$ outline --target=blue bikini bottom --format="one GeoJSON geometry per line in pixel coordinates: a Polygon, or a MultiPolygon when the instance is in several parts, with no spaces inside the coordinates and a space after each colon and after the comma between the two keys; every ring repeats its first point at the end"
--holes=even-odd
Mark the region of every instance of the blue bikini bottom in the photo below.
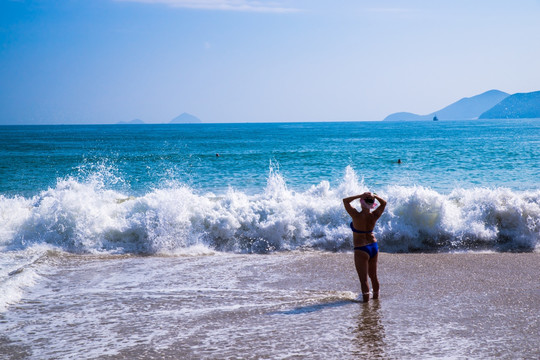
{"type": "Polygon", "coordinates": [[[379,251],[377,242],[375,242],[367,245],[358,247],[354,247],[354,251],[358,251],[357,250],[365,252],[368,254],[370,259],[377,255],[378,251],[379,251]]]}

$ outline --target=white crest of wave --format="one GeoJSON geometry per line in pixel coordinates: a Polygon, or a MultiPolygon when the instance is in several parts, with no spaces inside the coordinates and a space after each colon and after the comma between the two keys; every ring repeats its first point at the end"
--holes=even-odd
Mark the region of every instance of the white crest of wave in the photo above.
{"type": "Polygon", "coordinates": [[[432,249],[484,249],[510,251],[517,251],[537,249],[540,238],[540,191],[530,192],[515,192],[505,188],[489,189],[485,188],[463,189],[456,189],[446,196],[428,188],[391,186],[386,189],[386,194],[389,204],[388,209],[380,220],[380,232],[384,234],[385,243],[391,251],[408,251],[432,249]]]}
{"type": "MultiPolygon", "coordinates": [[[[24,249],[33,244],[51,244],[67,251],[84,253],[94,252],[169,254],[199,254],[217,251],[254,252],[262,253],[271,251],[310,248],[333,251],[350,250],[352,243],[352,235],[348,226],[350,219],[342,206],[342,198],[370,190],[350,167],[346,168],[341,182],[333,187],[325,180],[300,193],[290,189],[276,168],[271,167],[265,189],[254,196],[233,188],[222,194],[203,193],[183,185],[172,183],[138,197],[107,189],[100,177],[89,177],[87,181],[71,179],[59,180],[56,186],[30,199],[20,197],[8,198],[0,196],[0,245],[6,250],[24,249]]],[[[508,189],[457,189],[449,194],[441,194],[431,189],[417,186],[387,186],[376,191],[388,201],[388,205],[375,230],[382,251],[392,252],[477,249],[500,250],[537,250],[540,236],[540,192],[515,192],[508,189]]]]}

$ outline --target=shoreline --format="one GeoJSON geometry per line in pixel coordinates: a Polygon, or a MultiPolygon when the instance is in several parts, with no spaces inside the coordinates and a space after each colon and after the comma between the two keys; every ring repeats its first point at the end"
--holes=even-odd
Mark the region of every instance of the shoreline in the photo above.
{"type": "Polygon", "coordinates": [[[412,254],[379,253],[380,299],[362,303],[353,301],[360,290],[351,253],[305,252],[289,252],[260,255],[225,254],[196,256],[124,256],[108,257],[77,255],[53,257],[46,268],[36,269],[43,279],[24,294],[22,300],[0,315],[0,352],[11,359],[72,358],[100,359],[225,358],[265,359],[294,358],[326,359],[387,358],[413,359],[421,356],[432,358],[538,358],[540,354],[534,334],[540,333],[540,285],[540,253],[412,254]]]}

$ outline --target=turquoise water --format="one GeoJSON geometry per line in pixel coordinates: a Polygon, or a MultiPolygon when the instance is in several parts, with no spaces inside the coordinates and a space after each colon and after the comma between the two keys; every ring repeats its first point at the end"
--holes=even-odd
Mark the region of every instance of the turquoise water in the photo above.
{"type": "Polygon", "coordinates": [[[0,208],[0,246],[6,251],[18,251],[40,246],[48,246],[75,253],[102,252],[151,254],[208,251],[259,253],[307,248],[328,251],[349,251],[351,246],[349,219],[342,205],[341,198],[366,191],[374,191],[388,200],[388,205],[375,230],[381,249],[388,252],[447,251],[537,251],[540,237],[540,124],[538,120],[393,123],[384,122],[90,126],[47,126],[1,127],[0,208]]]}
{"type": "Polygon", "coordinates": [[[0,194],[31,196],[56,185],[57,180],[72,177],[82,180],[92,175],[108,176],[106,186],[139,195],[173,181],[186,184],[196,190],[222,192],[231,187],[253,194],[265,186],[270,166],[277,167],[291,189],[304,190],[325,180],[335,184],[342,179],[346,167],[350,166],[373,188],[395,185],[411,186],[420,185],[446,193],[457,187],[506,187],[517,190],[537,190],[540,177],[540,120],[503,120],[494,121],[391,123],[374,122],[336,123],[227,124],[99,126],[48,126],[0,127],[0,154],[2,161],[0,168],[0,194]]]}
{"type": "Polygon", "coordinates": [[[367,191],[374,191],[387,200],[388,204],[374,231],[382,252],[538,252],[540,248],[540,120],[399,123],[367,122],[351,123],[225,124],[102,126],[50,126],[0,127],[0,292],[0,312],[21,299],[25,289],[39,281],[44,266],[61,254],[195,256],[222,253],[269,253],[302,250],[329,252],[351,252],[352,238],[348,224],[350,220],[342,205],[342,198],[367,191]]]}

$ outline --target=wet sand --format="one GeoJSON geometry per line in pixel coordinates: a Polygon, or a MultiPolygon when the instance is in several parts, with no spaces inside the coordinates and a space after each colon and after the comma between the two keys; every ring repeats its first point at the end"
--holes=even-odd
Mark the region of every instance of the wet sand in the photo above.
{"type": "Polygon", "coordinates": [[[189,257],[115,257],[63,256],[49,260],[48,266],[41,269],[42,281],[27,293],[22,301],[0,316],[0,353],[3,359],[346,359],[369,358],[402,359],[424,358],[527,359],[540,358],[540,253],[510,254],[380,254],[379,275],[381,286],[381,299],[364,304],[353,301],[360,289],[353,265],[352,255],[314,252],[294,252],[268,255],[224,255],[189,257]]]}

